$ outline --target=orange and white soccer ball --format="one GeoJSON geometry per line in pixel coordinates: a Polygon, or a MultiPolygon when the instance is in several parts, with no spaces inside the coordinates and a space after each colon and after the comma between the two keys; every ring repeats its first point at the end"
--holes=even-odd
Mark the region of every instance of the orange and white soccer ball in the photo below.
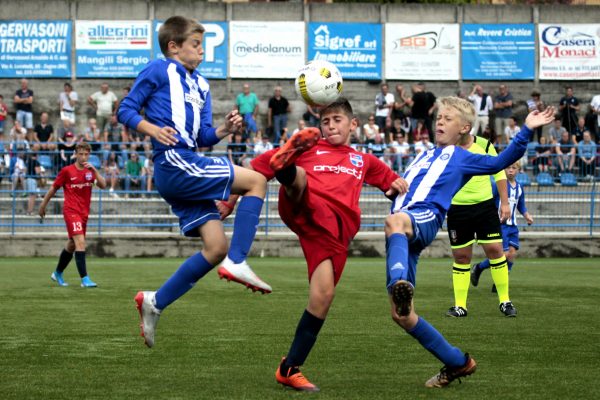
{"type": "Polygon", "coordinates": [[[317,60],[313,60],[304,66],[299,70],[295,83],[295,88],[297,93],[306,104],[313,106],[325,106],[330,104],[338,99],[342,92],[343,86],[343,81],[342,76],[338,68],[333,64],[327,61],[317,60]]]}

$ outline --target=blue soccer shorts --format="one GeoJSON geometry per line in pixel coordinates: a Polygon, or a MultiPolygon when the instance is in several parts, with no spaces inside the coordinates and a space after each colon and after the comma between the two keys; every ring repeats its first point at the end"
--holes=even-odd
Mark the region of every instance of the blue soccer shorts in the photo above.
{"type": "Polygon", "coordinates": [[[157,190],[168,203],[179,219],[180,229],[185,236],[196,237],[200,234],[196,228],[211,220],[219,220],[220,216],[214,201],[228,199],[234,179],[234,171],[233,166],[227,158],[207,157],[201,156],[191,150],[185,149],[172,149],[154,157],[154,178],[157,190]]]}
{"type": "Polygon", "coordinates": [[[503,243],[503,249],[505,252],[509,250],[509,247],[512,247],[519,251],[520,244],[519,241],[519,232],[518,227],[514,225],[510,225],[502,224],[501,227],[503,243]]]}

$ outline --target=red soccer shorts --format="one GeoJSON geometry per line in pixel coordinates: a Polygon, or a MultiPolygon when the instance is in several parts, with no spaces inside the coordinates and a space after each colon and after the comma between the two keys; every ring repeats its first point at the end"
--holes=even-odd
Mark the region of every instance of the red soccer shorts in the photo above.
{"type": "Polygon", "coordinates": [[[325,202],[311,194],[307,186],[304,192],[304,196],[299,204],[292,203],[282,187],[279,196],[279,212],[282,219],[289,228],[298,235],[307,264],[309,281],[318,265],[325,260],[331,259],[333,264],[335,284],[340,280],[347,258],[348,247],[354,235],[346,229],[340,229],[340,222],[332,210],[327,207],[325,202]]]}
{"type": "Polygon", "coordinates": [[[88,217],[82,215],[70,213],[71,214],[64,214],[64,218],[69,238],[71,238],[76,235],[84,235],[85,237],[88,217]]]}

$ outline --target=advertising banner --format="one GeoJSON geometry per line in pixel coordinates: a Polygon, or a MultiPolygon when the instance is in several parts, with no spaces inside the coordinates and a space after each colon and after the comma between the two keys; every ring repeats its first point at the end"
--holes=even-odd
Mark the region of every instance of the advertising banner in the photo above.
{"type": "Polygon", "coordinates": [[[305,63],[305,22],[291,22],[231,21],[229,25],[230,29],[230,77],[235,78],[295,78],[297,72],[305,63]]]}
{"type": "Polygon", "coordinates": [[[151,21],[91,21],[77,20],[76,25],[76,74],[78,78],[117,78],[136,77],[146,64],[150,61],[151,53],[151,21]]]}
{"type": "Polygon", "coordinates": [[[72,23],[68,21],[38,21],[16,20],[5,20],[0,22],[0,78],[12,78],[16,77],[29,78],[71,78],[71,43],[72,23]]]}
{"type": "Polygon", "coordinates": [[[344,79],[380,80],[382,76],[381,68],[382,48],[382,24],[366,23],[324,23],[309,23],[308,28],[308,60],[316,59],[332,62],[338,67],[344,79]]]}
{"type": "Polygon", "coordinates": [[[462,24],[461,31],[462,79],[469,80],[531,80],[535,78],[535,31],[534,24],[462,24]]]}
{"type": "MultiPolygon", "coordinates": [[[[204,77],[212,79],[227,79],[227,22],[200,22],[206,30],[203,36],[204,60],[197,69],[204,77]]],[[[156,19],[153,23],[153,56],[155,59],[164,58],[158,40],[158,30],[164,21],[156,19]]]]}
{"type": "Polygon", "coordinates": [[[587,80],[600,78],[600,59],[599,55],[600,45],[600,24],[538,24],[539,44],[539,78],[557,80],[587,80]]]}
{"type": "Polygon", "coordinates": [[[385,75],[386,79],[401,80],[457,80],[459,76],[459,24],[403,24],[391,23],[385,25],[385,42],[386,68],[385,75]]]}

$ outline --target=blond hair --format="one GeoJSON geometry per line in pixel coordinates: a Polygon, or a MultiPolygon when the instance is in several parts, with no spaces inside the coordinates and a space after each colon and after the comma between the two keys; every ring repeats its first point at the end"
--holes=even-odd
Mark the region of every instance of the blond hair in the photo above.
{"type": "Polygon", "coordinates": [[[449,96],[447,97],[443,97],[438,100],[438,109],[444,107],[451,108],[458,111],[464,123],[468,124],[472,126],[475,120],[475,110],[471,102],[461,98],[453,96],[449,96]]]}
{"type": "Polygon", "coordinates": [[[510,165],[520,170],[521,165],[520,161],[517,161],[512,164],[510,165]]]}

